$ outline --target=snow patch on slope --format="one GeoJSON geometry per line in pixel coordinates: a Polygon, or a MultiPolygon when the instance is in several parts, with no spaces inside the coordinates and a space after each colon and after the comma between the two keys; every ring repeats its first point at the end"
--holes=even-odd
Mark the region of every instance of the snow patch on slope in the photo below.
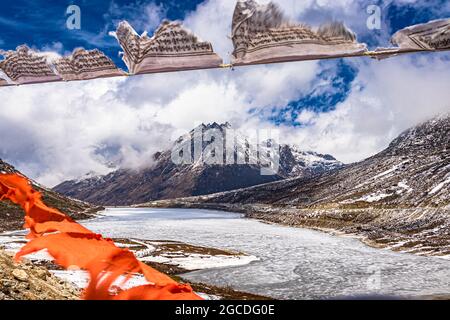
{"type": "Polygon", "coordinates": [[[184,269],[189,270],[198,270],[215,268],[230,267],[246,265],[254,261],[260,260],[254,256],[237,256],[215,255],[216,256],[197,254],[192,254],[186,257],[185,255],[181,253],[178,256],[175,252],[174,254],[161,256],[150,256],[139,259],[144,262],[153,262],[166,264],[175,265],[184,269]]]}
{"type": "Polygon", "coordinates": [[[366,195],[354,201],[356,202],[361,201],[371,203],[378,202],[382,200],[391,196],[392,196],[392,194],[380,193],[373,193],[375,194],[366,195]]]}
{"type": "Polygon", "coordinates": [[[450,175],[447,179],[440,183],[432,189],[429,193],[431,195],[433,195],[439,192],[446,184],[450,183],[450,175]]]}

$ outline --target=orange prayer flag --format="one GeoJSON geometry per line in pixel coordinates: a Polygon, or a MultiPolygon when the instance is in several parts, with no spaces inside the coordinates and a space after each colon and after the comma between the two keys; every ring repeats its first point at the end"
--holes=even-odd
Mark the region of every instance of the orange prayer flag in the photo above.
{"type": "Polygon", "coordinates": [[[26,255],[40,251],[45,249],[54,258],[56,263],[65,268],[71,268],[76,267],[88,271],[90,278],[90,282],[83,295],[84,299],[103,300],[115,299],[119,300],[132,299],[197,300],[202,299],[195,294],[190,286],[185,284],[179,284],[165,274],[161,273],[139,261],[130,250],[118,248],[112,241],[92,232],[58,210],[48,207],[42,202],[40,193],[35,191],[27,179],[16,174],[0,174],[0,200],[8,199],[22,207],[25,212],[25,227],[30,229],[29,241],[16,255],[17,260],[26,255]],[[135,274],[142,274],[150,284],[134,288],[115,294],[113,290],[113,283],[123,275],[125,283],[135,274]]]}

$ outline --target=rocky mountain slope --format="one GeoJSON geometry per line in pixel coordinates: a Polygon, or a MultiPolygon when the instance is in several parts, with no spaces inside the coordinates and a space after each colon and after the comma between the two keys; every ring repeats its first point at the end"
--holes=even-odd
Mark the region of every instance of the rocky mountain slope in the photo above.
{"type": "Polygon", "coordinates": [[[359,234],[369,241],[376,244],[419,253],[434,254],[450,254],[450,116],[441,116],[406,131],[393,141],[387,149],[372,157],[361,162],[346,166],[339,170],[324,173],[319,176],[293,179],[240,190],[207,196],[155,203],[147,205],[200,207],[217,208],[246,212],[249,216],[286,224],[319,228],[331,228],[346,232],[359,234]]]}
{"type": "MultiPolygon", "coordinates": [[[[42,192],[45,203],[50,206],[58,209],[76,219],[81,219],[89,217],[92,214],[102,209],[101,207],[96,206],[83,202],[65,197],[53,191],[47,189],[35,183],[34,186],[36,190],[42,192]]],[[[0,204],[0,232],[11,230],[16,230],[22,228],[24,214],[21,208],[7,201],[2,201],[0,204]]],[[[0,173],[19,173],[14,167],[0,159],[0,173]]]]}
{"type": "Polygon", "coordinates": [[[210,201],[215,201],[229,203],[264,203],[301,206],[311,208],[351,208],[374,207],[378,208],[419,207],[442,207],[450,204],[450,118],[441,118],[432,120],[405,132],[390,144],[388,148],[380,153],[364,161],[350,165],[337,171],[326,173],[319,177],[313,179],[301,178],[223,194],[212,197],[210,201]]]}
{"type": "MultiPolygon", "coordinates": [[[[181,150],[189,144],[187,148],[191,150],[191,163],[175,164],[172,160],[172,150],[168,150],[155,154],[154,163],[150,168],[138,171],[121,169],[107,175],[78,180],[64,182],[53,189],[55,191],[74,198],[102,205],[132,205],[154,200],[203,195],[253,186],[280,180],[291,177],[308,177],[323,172],[339,168],[343,165],[331,156],[302,151],[295,147],[284,145],[280,146],[280,168],[276,175],[261,175],[262,164],[248,148],[249,142],[244,135],[236,134],[233,164],[214,164],[207,150],[210,143],[203,141],[201,149],[202,157],[195,158],[194,144],[192,139],[197,131],[205,133],[209,130],[216,130],[222,133],[231,128],[229,124],[214,124],[202,125],[179,139],[175,147],[181,150]],[[247,160],[243,165],[237,161],[238,154],[247,160]]],[[[224,161],[226,158],[226,137],[223,144],[224,148],[224,161]]]]}

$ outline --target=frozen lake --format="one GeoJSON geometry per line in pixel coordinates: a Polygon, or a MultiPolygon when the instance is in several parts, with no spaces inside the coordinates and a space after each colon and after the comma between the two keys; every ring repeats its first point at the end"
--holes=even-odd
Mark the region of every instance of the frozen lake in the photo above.
{"type": "Polygon", "coordinates": [[[431,257],[423,257],[371,248],[352,238],[334,236],[319,232],[309,230],[266,224],[255,220],[245,219],[239,214],[214,211],[189,209],[136,209],[106,209],[104,216],[82,223],[93,231],[112,238],[132,238],[150,240],[174,240],[196,245],[234,250],[258,257],[260,260],[243,266],[222,268],[191,272],[183,277],[189,280],[223,286],[230,286],[238,290],[269,296],[280,299],[309,299],[372,295],[405,296],[420,296],[450,294],[450,260],[431,257]]]}

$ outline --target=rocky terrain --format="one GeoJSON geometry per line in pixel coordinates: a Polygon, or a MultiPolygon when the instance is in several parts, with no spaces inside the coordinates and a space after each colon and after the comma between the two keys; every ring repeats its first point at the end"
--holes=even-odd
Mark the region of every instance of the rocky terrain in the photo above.
{"type": "Polygon", "coordinates": [[[0,250],[0,300],[77,300],[79,296],[80,292],[72,286],[61,280],[54,277],[46,268],[34,265],[26,261],[20,264],[13,263],[12,256],[0,250]]]}
{"type": "MultiPolygon", "coordinates": [[[[236,134],[234,156],[236,161],[238,153],[246,153],[242,156],[246,161],[243,165],[234,160],[234,164],[212,164],[204,159],[212,156],[207,152],[208,142],[203,142],[201,150],[202,156],[195,158],[193,138],[195,132],[202,132],[203,134],[209,130],[216,130],[222,133],[231,128],[228,123],[221,125],[214,123],[207,125],[203,124],[178,140],[182,145],[187,143],[192,155],[190,163],[176,164],[172,161],[172,150],[168,150],[155,154],[153,167],[138,171],[121,169],[104,176],[96,176],[84,179],[64,182],[53,189],[55,191],[70,197],[101,205],[117,206],[138,204],[148,201],[202,195],[248,187],[281,180],[292,177],[309,177],[315,174],[336,169],[343,165],[330,155],[323,155],[312,152],[305,152],[294,146],[280,145],[280,168],[276,175],[261,175],[262,164],[248,148],[249,142],[245,135],[236,134]]],[[[224,147],[224,159],[226,152],[226,141],[224,147]]]]}
{"type": "MultiPolygon", "coordinates": [[[[45,253],[32,254],[20,263],[13,262],[13,256],[26,241],[23,236],[13,233],[0,235],[0,300],[74,300],[79,298],[83,289],[87,286],[89,279],[87,272],[80,270],[63,270],[53,262],[53,258],[45,253]],[[2,246],[5,251],[1,250],[2,246]]],[[[183,274],[192,271],[203,269],[230,266],[244,265],[257,258],[237,252],[198,246],[172,241],[154,241],[131,239],[113,239],[117,246],[127,248],[132,252],[142,261],[153,268],[170,276],[178,282],[184,282],[183,274]]],[[[201,283],[190,283],[196,292],[206,299],[251,300],[265,300],[270,298],[235,290],[229,287],[219,287],[201,283]]],[[[123,289],[148,283],[143,276],[137,274],[132,276],[129,283],[123,289]]]]}
{"type": "MultiPolygon", "coordinates": [[[[33,259],[17,263],[13,261],[13,255],[25,241],[22,237],[4,233],[0,238],[0,263],[0,300],[79,300],[82,289],[69,279],[71,272],[60,270],[60,268],[49,260],[33,259]],[[56,271],[58,276],[53,275],[56,271]]],[[[185,263],[190,260],[198,264],[207,260],[232,260],[237,262],[241,259],[240,254],[227,252],[211,248],[202,248],[184,244],[160,242],[152,242],[155,257],[151,258],[147,246],[142,246],[143,242],[135,244],[136,249],[144,249],[138,253],[140,257],[148,259],[147,263],[156,269],[170,275],[178,281],[184,281],[179,275],[189,270],[176,265],[179,263],[185,263]],[[180,257],[180,252],[184,253],[180,257]]],[[[32,181],[35,189],[42,192],[45,203],[58,209],[76,219],[91,218],[93,213],[103,209],[102,207],[94,206],[84,202],[65,197],[32,181]]],[[[204,297],[210,299],[267,299],[269,298],[237,291],[232,289],[213,286],[200,283],[191,284],[197,292],[201,292],[204,297]]],[[[0,205],[0,233],[7,231],[22,229],[24,213],[21,208],[9,202],[2,201],[0,205]]],[[[12,166],[0,160],[0,173],[20,173],[12,166]]],[[[130,246],[131,240],[120,240],[130,246]]]]}
{"type": "Polygon", "coordinates": [[[345,166],[341,169],[323,173],[312,177],[301,177],[239,190],[206,196],[148,203],[142,206],[211,208],[243,212],[251,217],[284,224],[322,229],[331,229],[346,233],[359,235],[370,244],[414,253],[432,255],[450,255],[450,116],[438,117],[406,131],[393,141],[387,149],[372,157],[361,162],[345,166]]]}
{"type": "MultiPolygon", "coordinates": [[[[76,219],[82,219],[90,217],[96,212],[102,210],[102,207],[96,206],[80,201],[68,198],[46,188],[34,182],[33,181],[34,188],[39,191],[42,192],[44,201],[48,205],[58,209],[76,219]]],[[[24,214],[21,208],[7,201],[0,201],[0,232],[21,229],[23,222],[23,218],[24,214]]],[[[12,166],[0,159],[0,173],[20,173],[12,166]]]]}
{"type": "MultiPolygon", "coordinates": [[[[37,266],[26,260],[19,264],[13,262],[12,256],[8,253],[4,252],[0,246],[0,300],[70,300],[79,299],[80,291],[68,283],[55,277],[49,272],[45,266],[37,266]]],[[[91,218],[93,214],[103,208],[76,200],[70,199],[43,187],[33,182],[35,189],[42,192],[45,203],[58,209],[76,219],[91,218]]],[[[21,229],[24,221],[24,213],[21,208],[7,201],[0,201],[0,233],[2,232],[21,229]]],[[[19,173],[15,168],[4,161],[0,160],[0,173],[19,173]]]]}

